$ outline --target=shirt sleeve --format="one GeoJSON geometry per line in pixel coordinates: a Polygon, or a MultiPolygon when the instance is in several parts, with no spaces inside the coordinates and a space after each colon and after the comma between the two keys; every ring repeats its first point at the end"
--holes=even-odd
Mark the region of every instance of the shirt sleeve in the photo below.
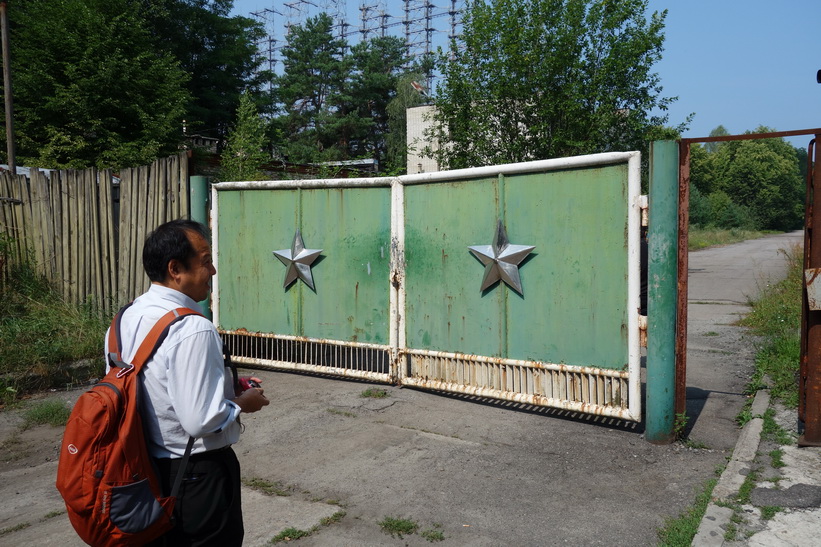
{"type": "Polygon", "coordinates": [[[189,436],[200,437],[219,432],[236,419],[240,411],[238,406],[227,398],[226,379],[220,338],[214,330],[201,330],[186,336],[173,346],[166,348],[168,391],[170,399],[181,425],[189,436]]]}

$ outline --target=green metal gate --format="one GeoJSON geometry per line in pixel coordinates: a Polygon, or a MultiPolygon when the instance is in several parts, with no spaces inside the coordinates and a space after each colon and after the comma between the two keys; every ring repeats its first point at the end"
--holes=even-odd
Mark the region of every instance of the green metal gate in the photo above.
{"type": "Polygon", "coordinates": [[[390,178],[224,183],[212,186],[212,220],[217,272],[214,282],[214,320],[238,363],[280,369],[310,371],[496,398],[638,420],[641,413],[639,370],[639,153],[614,153],[390,178]]]}

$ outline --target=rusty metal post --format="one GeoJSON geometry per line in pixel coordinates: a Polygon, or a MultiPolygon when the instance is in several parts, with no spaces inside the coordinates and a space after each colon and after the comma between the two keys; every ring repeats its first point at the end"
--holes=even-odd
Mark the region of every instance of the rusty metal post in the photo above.
{"type": "Polygon", "coordinates": [[[675,412],[677,416],[684,416],[686,412],[687,325],[688,319],[688,268],[689,264],[688,247],[690,176],[690,143],[686,141],[679,141],[679,170],[678,233],[678,257],[676,327],[676,360],[675,412]]]}
{"type": "MultiPolygon", "coordinates": [[[[799,388],[803,393],[804,433],[798,440],[798,446],[821,446],[821,310],[806,309],[806,362],[801,375],[799,388]]],[[[810,207],[807,211],[807,226],[809,249],[805,248],[805,268],[821,268],[821,229],[815,230],[816,220],[813,213],[821,210],[821,190],[815,184],[821,182],[821,147],[817,146],[820,135],[816,134],[814,150],[814,161],[810,180],[808,172],[808,185],[811,185],[810,207]]],[[[806,301],[806,286],[803,293],[806,301]]]]}

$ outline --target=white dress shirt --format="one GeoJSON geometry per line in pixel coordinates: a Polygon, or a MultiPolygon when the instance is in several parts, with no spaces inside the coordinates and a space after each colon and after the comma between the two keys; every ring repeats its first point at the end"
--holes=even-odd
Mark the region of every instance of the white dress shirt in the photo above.
{"type": "MultiPolygon", "coordinates": [[[[196,438],[192,454],[221,448],[238,442],[240,433],[239,406],[232,402],[234,395],[232,373],[224,366],[221,340],[215,326],[207,319],[200,316],[187,316],[172,325],[166,338],[151,358],[142,368],[141,403],[143,422],[148,438],[148,451],[155,458],[178,458],[183,456],[190,435],[196,438]]],[[[136,299],[123,315],[120,326],[122,360],[127,363],[136,353],[140,344],[153,326],[165,313],[179,307],[187,307],[197,311],[202,311],[196,302],[181,292],[153,283],[148,291],[136,299]]],[[[108,335],[106,335],[106,355],[108,355],[108,335]]]]}

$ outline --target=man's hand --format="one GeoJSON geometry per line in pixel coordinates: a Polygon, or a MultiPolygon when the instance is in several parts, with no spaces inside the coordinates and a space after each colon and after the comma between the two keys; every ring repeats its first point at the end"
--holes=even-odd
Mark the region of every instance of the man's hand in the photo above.
{"type": "Polygon", "coordinates": [[[246,390],[232,401],[240,407],[241,412],[248,413],[258,412],[263,406],[267,406],[270,402],[264,395],[264,390],[261,388],[251,388],[246,390]]]}

